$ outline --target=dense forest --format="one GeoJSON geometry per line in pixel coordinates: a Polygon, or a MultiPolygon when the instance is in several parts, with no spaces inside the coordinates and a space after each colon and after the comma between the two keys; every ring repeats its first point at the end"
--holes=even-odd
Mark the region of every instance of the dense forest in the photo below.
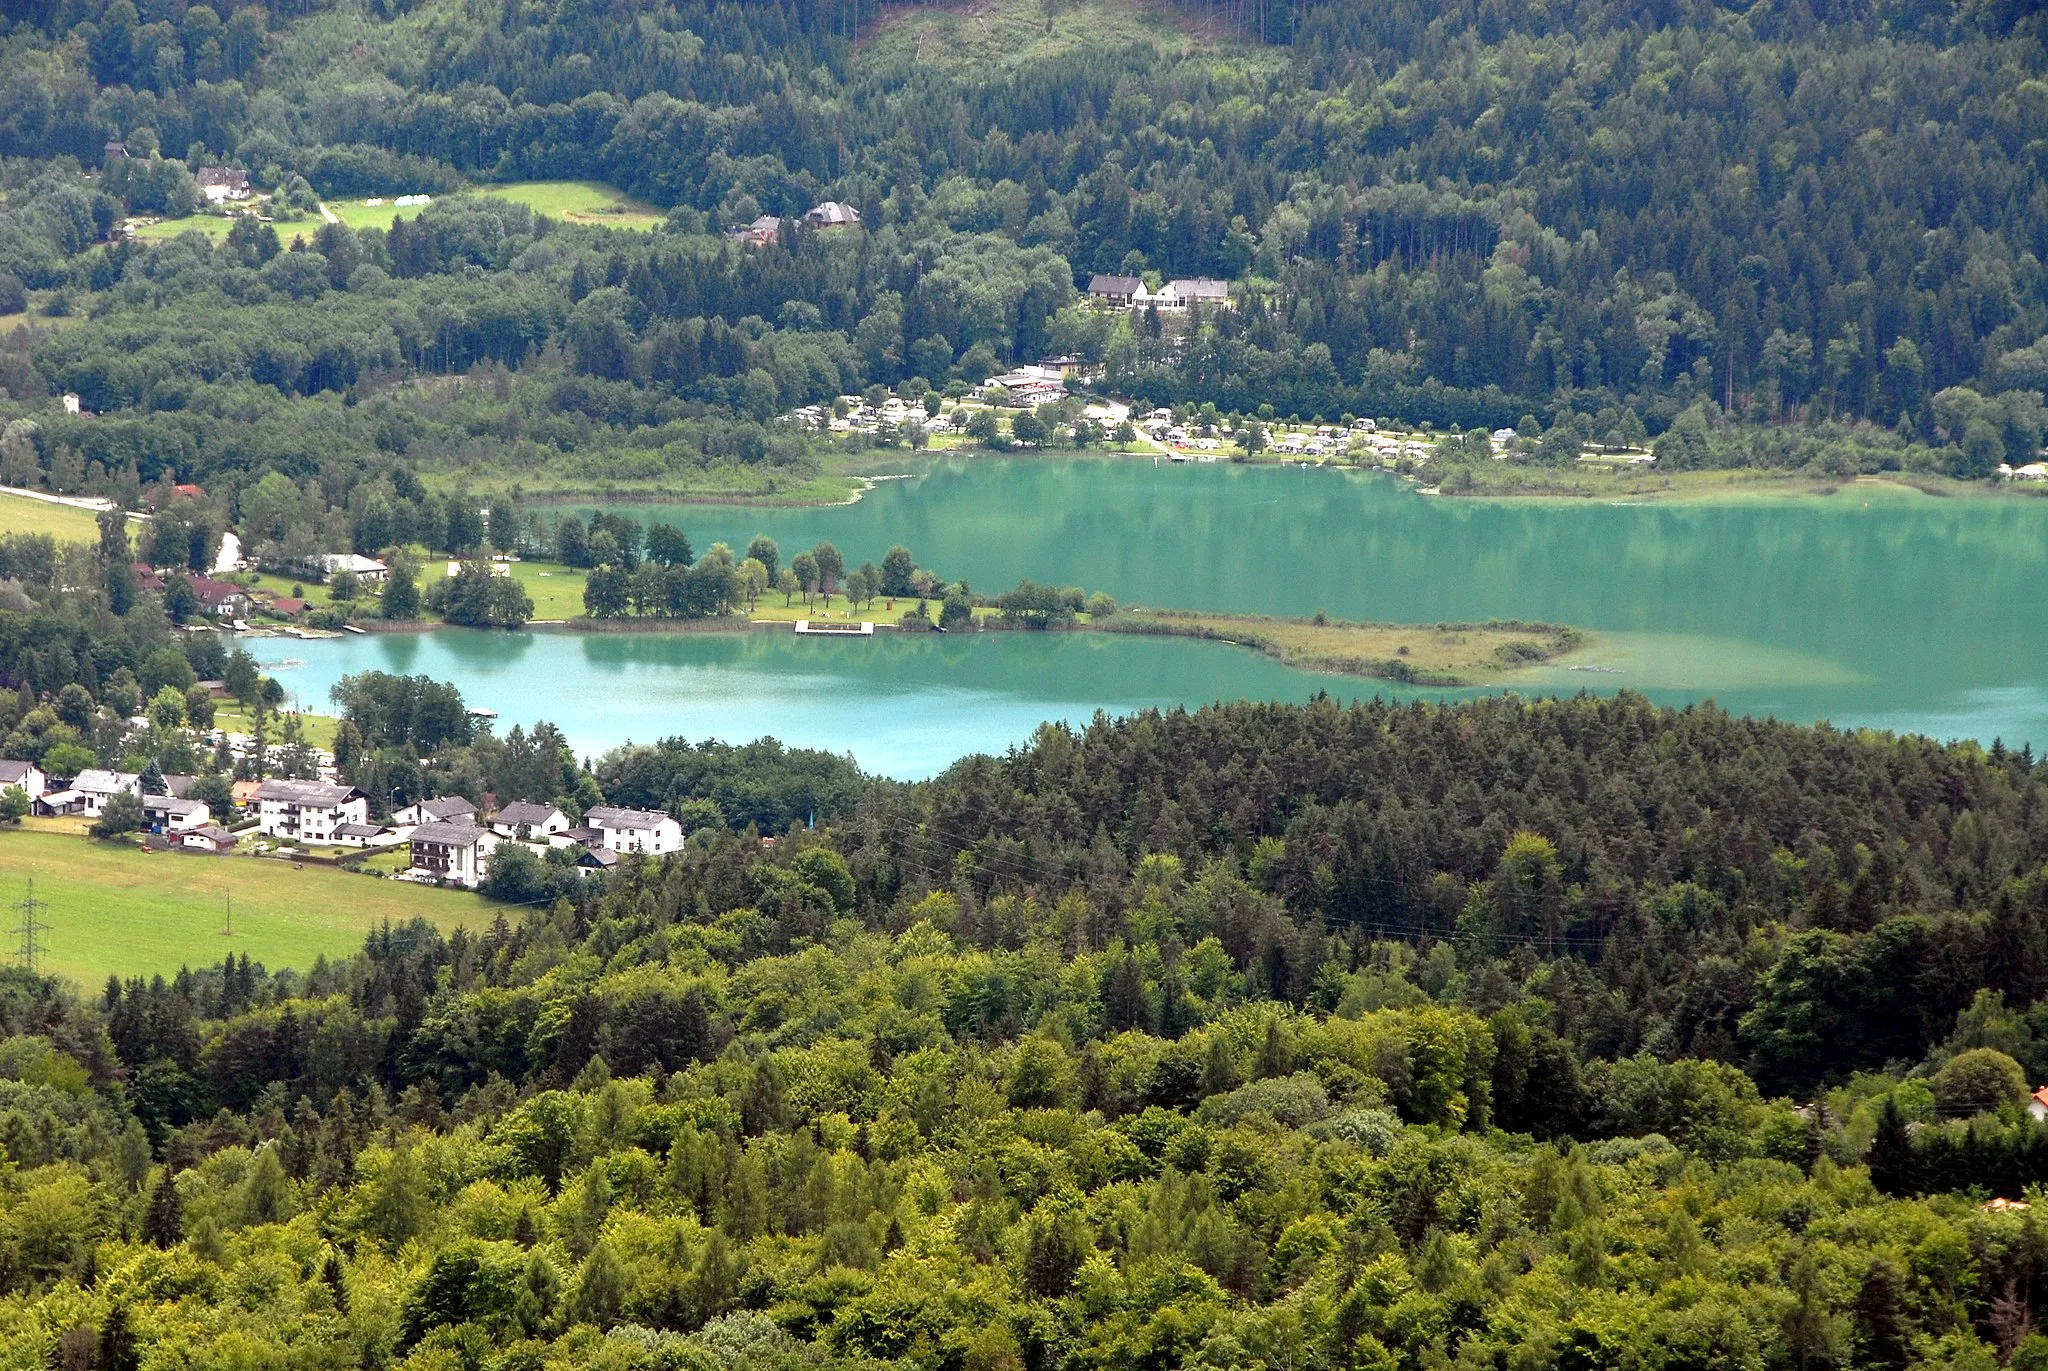
{"type": "Polygon", "coordinates": [[[1700,2],[1361,6],[1269,0],[1173,11],[1198,36],[1118,47],[1053,48],[998,66],[929,61],[870,6],[617,4],[190,5],[178,0],[55,0],[13,9],[0,75],[0,298],[62,318],[8,335],[0,360],[9,442],[0,477],[119,492],[172,476],[205,482],[227,503],[268,470],[285,474],[331,511],[389,498],[406,467],[544,468],[583,484],[654,479],[770,491],[803,479],[811,444],[772,420],[790,406],[869,386],[956,385],[1051,350],[1101,358],[1112,386],[1151,399],[1308,416],[1352,413],[1467,427],[1520,423],[1587,437],[1681,426],[1664,462],[1934,469],[1975,477],[2039,449],[2048,372],[2048,92],[2039,15],[2017,3],[1770,5],[1740,11],[1700,2]],[[521,178],[601,176],[670,212],[653,235],[570,225],[495,201],[443,200],[386,230],[320,224],[312,197],[430,191],[521,178]],[[172,242],[105,241],[121,216],[189,204],[191,166],[241,164],[298,219],[172,242]],[[1075,306],[1075,289],[1100,270],[1231,278],[1239,307],[1191,320],[1104,316],[1075,306]],[[742,249],[720,233],[761,213],[792,216],[829,196],[859,207],[863,227],[742,249]],[[97,419],[57,412],[51,391],[75,391],[97,419]]]}
{"type": "MultiPolygon", "coordinates": [[[[736,830],[697,809],[707,771],[689,757],[612,778],[691,818],[686,851],[510,906],[485,930],[385,929],[345,961],[274,971],[242,959],[83,992],[15,971],[0,978],[0,1358],[32,1366],[823,1367],[2039,1367],[2046,1233],[2021,1196],[2048,1179],[2048,1128],[2027,1115],[2027,1085],[2048,1073],[2048,773],[2029,754],[1659,709],[1630,699],[1231,707],[1046,728],[1027,746],[915,786],[867,783],[841,793],[822,829],[736,830]]],[[[351,717],[447,745],[446,705],[385,682],[349,701],[351,717]]]]}

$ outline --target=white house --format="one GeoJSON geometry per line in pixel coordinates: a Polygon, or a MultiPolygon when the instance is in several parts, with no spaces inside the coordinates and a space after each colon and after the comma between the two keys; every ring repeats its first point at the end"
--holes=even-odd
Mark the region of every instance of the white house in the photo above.
{"type": "Polygon", "coordinates": [[[248,199],[251,193],[247,170],[213,166],[200,166],[195,177],[197,187],[208,204],[217,204],[248,199]]]}
{"type": "Polygon", "coordinates": [[[683,835],[679,822],[665,813],[610,806],[597,806],[585,814],[586,824],[600,832],[603,847],[614,852],[656,855],[681,850],[683,835]]]}
{"type": "Polygon", "coordinates": [[[362,582],[381,582],[388,579],[389,568],[383,561],[351,553],[345,554],[326,554],[319,559],[324,572],[329,576],[344,570],[351,572],[362,582]]]}
{"type": "Polygon", "coordinates": [[[139,794],[140,774],[91,769],[82,772],[73,779],[69,788],[79,794],[83,801],[80,812],[92,817],[98,817],[115,794],[139,794]]]}
{"type": "Polygon", "coordinates": [[[213,817],[208,806],[204,802],[167,795],[144,795],[141,800],[145,827],[152,833],[181,834],[209,826],[213,817]]]}
{"type": "Polygon", "coordinates": [[[341,825],[368,823],[368,800],[363,792],[351,786],[304,780],[267,780],[257,790],[259,831],[267,836],[297,842],[326,844],[336,842],[341,825]]]}
{"type": "Polygon", "coordinates": [[[465,822],[475,825],[477,812],[473,803],[460,795],[419,800],[392,813],[392,822],[401,829],[436,822],[465,822]]]}
{"type": "Polygon", "coordinates": [[[391,826],[370,821],[366,823],[343,823],[334,830],[334,841],[340,846],[364,848],[390,846],[400,841],[391,826]]]}
{"type": "Polygon", "coordinates": [[[180,844],[186,849],[204,852],[225,852],[233,848],[238,840],[237,835],[229,830],[214,824],[207,824],[183,833],[180,844]]]}
{"type": "Polygon", "coordinates": [[[410,835],[411,873],[415,878],[450,882],[471,888],[477,886],[487,873],[491,854],[498,842],[497,835],[472,823],[433,822],[419,825],[410,835]]]}
{"type": "Polygon", "coordinates": [[[41,798],[48,790],[48,777],[34,762],[15,760],[0,760],[0,792],[13,787],[21,789],[31,801],[41,798]]]}
{"type": "Polygon", "coordinates": [[[557,806],[528,801],[517,801],[503,807],[491,818],[490,829],[502,839],[552,846],[569,846],[572,841],[567,835],[571,826],[567,815],[557,806]]]}

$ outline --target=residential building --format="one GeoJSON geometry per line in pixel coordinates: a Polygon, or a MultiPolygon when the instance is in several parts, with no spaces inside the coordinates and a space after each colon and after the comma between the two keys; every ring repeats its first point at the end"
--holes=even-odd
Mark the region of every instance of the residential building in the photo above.
{"type": "Polygon", "coordinates": [[[828,201],[815,206],[803,216],[803,224],[810,229],[817,230],[857,227],[861,224],[861,213],[852,205],[834,201],[828,201]]]}
{"type": "Polygon", "coordinates": [[[447,796],[430,799],[422,799],[395,811],[392,816],[393,823],[401,828],[436,822],[465,822],[475,825],[477,821],[477,812],[473,803],[461,796],[447,796]]]}
{"type": "Polygon", "coordinates": [[[266,836],[296,842],[327,844],[337,841],[337,830],[344,824],[365,824],[369,817],[367,796],[355,787],[316,781],[292,780],[271,780],[263,782],[257,790],[259,831],[266,836]]]}
{"type": "Polygon", "coordinates": [[[231,831],[216,824],[207,824],[184,832],[181,836],[181,844],[185,849],[206,852],[225,852],[237,845],[238,837],[231,831]]]}
{"type": "Polygon", "coordinates": [[[571,842],[567,835],[571,826],[567,815],[557,806],[528,801],[517,801],[503,807],[490,819],[490,828],[500,838],[527,843],[567,847],[571,842]]]}
{"type": "Polygon", "coordinates": [[[1142,279],[1134,276],[1098,274],[1091,278],[1087,291],[1090,300],[1116,308],[1125,308],[1131,305],[1135,294],[1144,288],[1142,279]]]}
{"type": "Polygon", "coordinates": [[[213,166],[201,166],[195,176],[197,188],[208,203],[215,204],[248,199],[251,193],[248,172],[244,170],[213,166]]]}
{"type": "Polygon", "coordinates": [[[327,554],[318,559],[321,567],[328,576],[343,570],[351,571],[362,582],[382,582],[388,579],[390,569],[383,561],[351,553],[345,554],[327,554]]]}
{"type": "Polygon", "coordinates": [[[129,155],[123,140],[110,140],[104,144],[103,155],[104,160],[126,159],[129,155]]]}
{"type": "Polygon", "coordinates": [[[758,217],[749,224],[733,230],[730,236],[747,246],[764,246],[778,241],[782,222],[778,216],[765,214],[758,217]]]}
{"type": "Polygon", "coordinates": [[[410,833],[411,872],[416,878],[449,882],[474,889],[487,873],[490,856],[498,841],[496,835],[470,822],[437,822],[421,824],[410,833]]]}
{"type": "Polygon", "coordinates": [[[71,781],[69,788],[84,797],[85,805],[81,812],[92,817],[99,816],[113,796],[123,793],[139,794],[140,775],[136,773],[123,773],[95,769],[82,772],[71,781]]]}
{"type": "Polygon", "coordinates": [[[239,585],[205,576],[191,575],[186,578],[195,596],[207,612],[217,618],[239,618],[249,613],[251,603],[246,591],[239,585]]]}
{"type": "Polygon", "coordinates": [[[341,846],[363,848],[388,846],[400,840],[391,826],[370,821],[363,823],[345,823],[337,826],[334,833],[334,841],[341,846]]]}
{"type": "Polygon", "coordinates": [[[148,832],[160,834],[183,834],[209,825],[214,817],[204,802],[167,795],[142,795],[144,827],[148,832]]]}
{"type": "Polygon", "coordinates": [[[1168,282],[1162,291],[1162,295],[1171,295],[1178,303],[1177,308],[1196,306],[1228,308],[1229,304],[1229,287],[1227,282],[1211,278],[1179,278],[1168,282]]]}
{"type": "Polygon", "coordinates": [[[586,812],[586,824],[601,831],[601,846],[614,852],[656,855],[681,850],[683,835],[679,822],[665,813],[611,806],[597,806],[586,812]]]}
{"type": "Polygon", "coordinates": [[[32,801],[39,798],[48,790],[48,777],[34,762],[15,760],[0,760],[0,791],[11,788],[20,788],[32,801]]]}
{"type": "Polygon", "coordinates": [[[575,864],[579,874],[586,877],[594,873],[609,873],[617,867],[619,860],[618,854],[603,847],[585,848],[577,857],[575,864]]]}

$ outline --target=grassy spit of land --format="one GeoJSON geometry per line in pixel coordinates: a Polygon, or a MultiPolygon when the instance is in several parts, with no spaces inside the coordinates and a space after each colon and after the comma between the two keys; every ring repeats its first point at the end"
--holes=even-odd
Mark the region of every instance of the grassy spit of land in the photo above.
{"type": "Polygon", "coordinates": [[[1095,631],[1192,637],[1235,644],[1259,651],[1296,669],[1446,687],[1489,684],[1506,672],[1553,662],[1592,646],[1592,635],[1570,626],[1520,621],[1493,621],[1482,623],[1397,624],[1222,614],[1193,611],[1130,608],[1086,625],[1095,631]]]}

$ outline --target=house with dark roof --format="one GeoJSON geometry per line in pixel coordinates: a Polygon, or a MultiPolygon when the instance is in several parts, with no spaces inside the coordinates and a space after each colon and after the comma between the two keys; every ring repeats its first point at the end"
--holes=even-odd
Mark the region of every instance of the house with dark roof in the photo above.
{"type": "Polygon", "coordinates": [[[0,791],[12,788],[21,788],[31,801],[40,798],[48,789],[48,777],[35,762],[20,760],[0,760],[0,791]]]}
{"type": "Polygon", "coordinates": [[[1087,291],[1090,300],[1116,308],[1123,308],[1130,305],[1135,294],[1144,287],[1141,278],[1133,276],[1098,274],[1091,278],[1087,291]]]}
{"type": "Polygon", "coordinates": [[[164,834],[181,834],[208,825],[214,819],[208,806],[204,802],[165,795],[142,795],[143,825],[149,833],[164,834]]]}
{"type": "Polygon", "coordinates": [[[185,832],[181,836],[179,844],[187,850],[216,853],[225,852],[233,848],[239,840],[235,833],[216,824],[206,824],[185,832]]]}
{"type": "Polygon", "coordinates": [[[478,822],[476,806],[470,801],[460,795],[418,800],[393,812],[392,822],[402,828],[436,822],[467,822],[474,825],[478,822]]]}
{"type": "Polygon", "coordinates": [[[608,873],[616,869],[620,859],[616,853],[603,847],[585,848],[576,858],[575,865],[579,875],[585,876],[608,873]]]}
{"type": "Polygon", "coordinates": [[[195,176],[197,188],[208,203],[217,204],[248,199],[251,193],[249,176],[246,170],[214,166],[201,166],[195,176]]]}
{"type": "Polygon", "coordinates": [[[501,808],[490,820],[490,829],[502,839],[549,846],[570,846],[572,841],[567,835],[571,826],[568,817],[558,806],[529,801],[516,801],[501,808]]]}
{"type": "Polygon", "coordinates": [[[240,585],[203,576],[191,575],[187,579],[195,596],[207,612],[217,618],[239,618],[249,613],[251,603],[246,591],[240,585]]]}
{"type": "Polygon", "coordinates": [[[266,780],[257,788],[258,828],[264,835],[288,841],[325,844],[336,842],[338,828],[345,824],[368,823],[368,796],[353,786],[302,780],[266,780]]]}

